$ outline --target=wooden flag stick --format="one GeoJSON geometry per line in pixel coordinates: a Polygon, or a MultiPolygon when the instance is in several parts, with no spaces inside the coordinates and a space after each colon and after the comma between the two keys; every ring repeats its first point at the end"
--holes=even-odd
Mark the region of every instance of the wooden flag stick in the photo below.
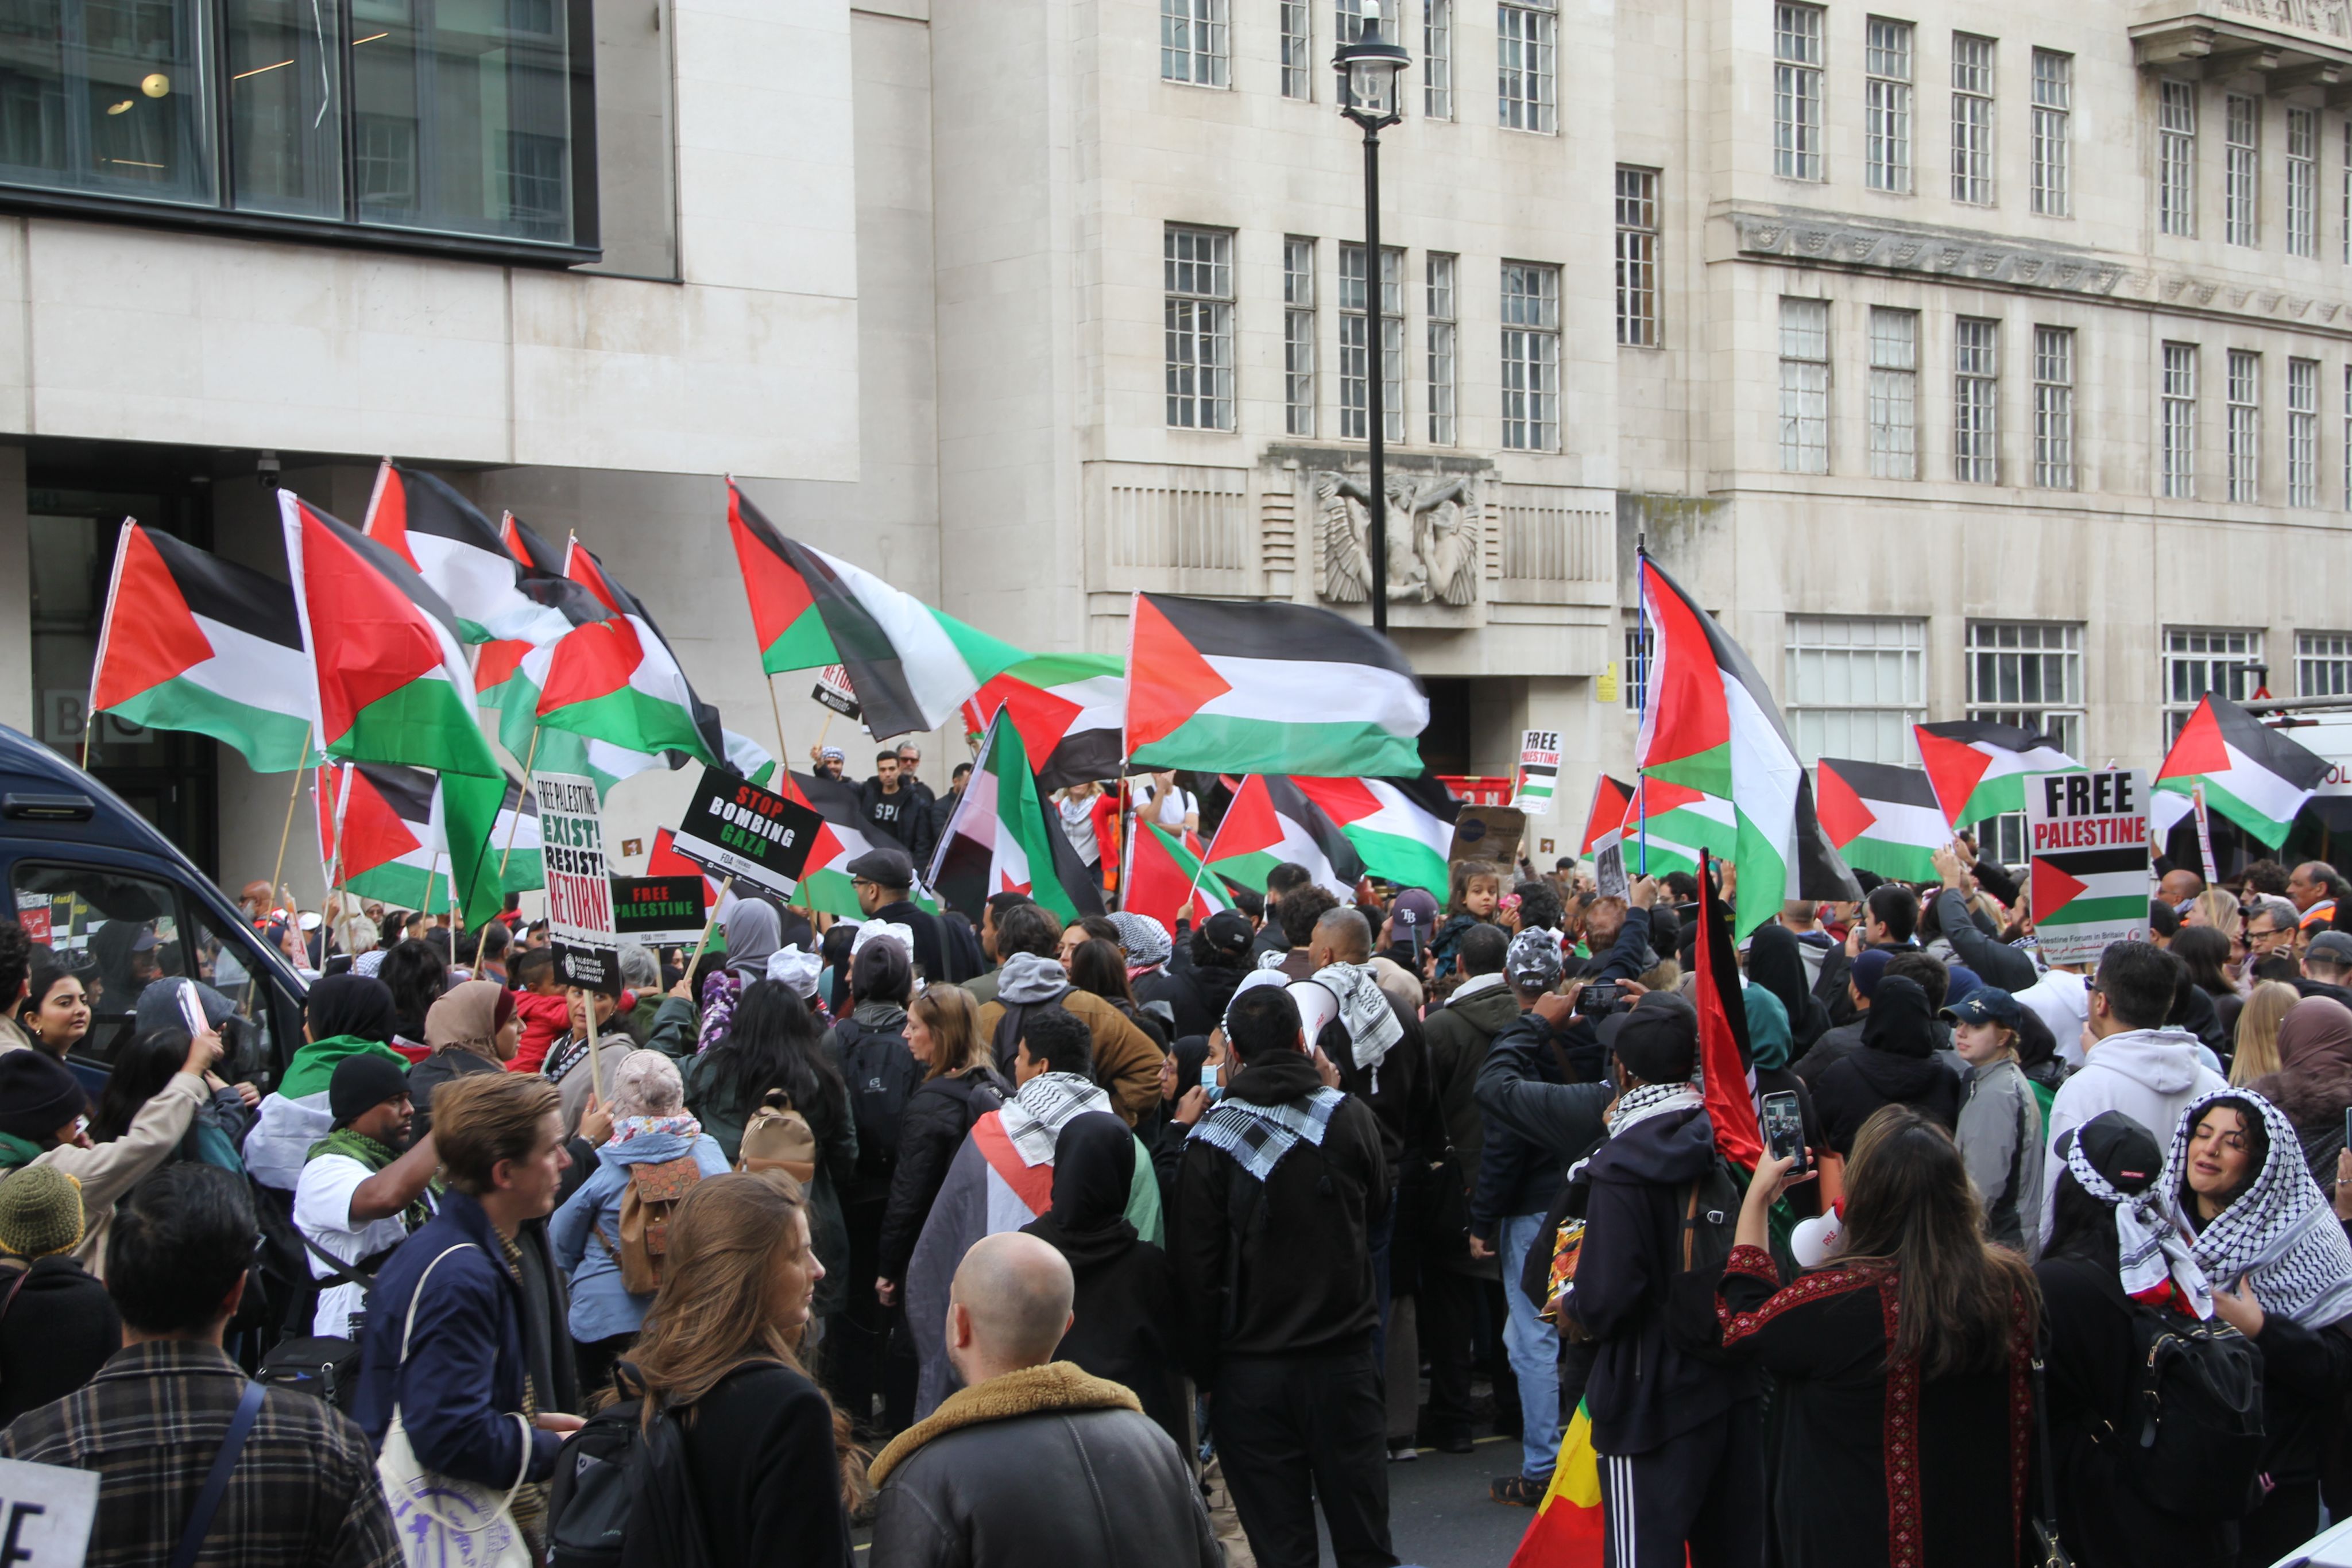
{"type": "Polygon", "coordinates": [[[714,901],[704,928],[694,948],[686,960],[686,967],[690,981],[693,967],[707,948],[710,936],[718,922],[719,906],[730,894],[735,876],[730,873],[721,883],[719,894],[714,901]]]}
{"type": "MultiPolygon", "coordinates": [[[[523,813],[522,808],[530,799],[528,794],[520,800],[500,859],[499,872],[503,903],[503,882],[523,813]]],[[[522,766],[526,786],[530,782],[530,772],[541,734],[541,727],[534,726],[532,737],[522,766]]],[[[478,948],[473,966],[473,970],[478,978],[486,950],[488,927],[491,922],[486,921],[478,939],[478,948]]]]}
{"type": "Polygon", "coordinates": [[[773,674],[767,674],[765,680],[779,746],[778,757],[779,766],[788,771],[791,767],[791,758],[773,682],[773,674]]]}
{"type": "Polygon", "coordinates": [[[301,761],[294,771],[294,780],[281,830],[281,836],[271,882],[271,897],[274,902],[278,894],[285,853],[290,838],[290,828],[299,797],[303,777],[310,754],[314,729],[307,727],[301,761]]]}

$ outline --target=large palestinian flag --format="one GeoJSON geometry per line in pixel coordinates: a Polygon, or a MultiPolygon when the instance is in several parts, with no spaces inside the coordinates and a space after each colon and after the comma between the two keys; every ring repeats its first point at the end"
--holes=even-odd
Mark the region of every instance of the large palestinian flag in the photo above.
{"type": "Polygon", "coordinates": [[[1368,873],[1399,884],[1429,890],[1443,902],[1449,889],[1448,854],[1461,805],[1433,774],[1409,779],[1328,779],[1292,776],[1288,781],[1323,810],[1356,849],[1368,873]]]}
{"type": "MultiPolygon", "coordinates": [[[[336,885],[394,907],[439,913],[467,903],[466,889],[454,891],[437,776],[426,770],[383,764],[334,764],[320,769],[313,787],[324,873],[336,885]]],[[[491,889],[472,892],[475,903],[506,891],[523,891],[544,886],[543,863],[535,812],[516,813],[520,793],[509,788],[492,834],[491,852],[473,874],[489,878],[491,889]],[[497,869],[512,834],[513,851],[503,879],[497,869]]]]}
{"type": "Polygon", "coordinates": [[[2024,810],[2023,781],[2032,774],[2080,770],[2083,765],[2042,737],[2016,727],[1987,721],[1969,720],[1917,725],[1913,727],[1922,763],[1948,825],[1956,827],[2024,810]]]}
{"type": "Polygon", "coordinates": [[[2240,706],[2212,693],[2206,694],[2174,743],[2151,787],[2152,791],[2189,796],[2200,785],[2208,809],[2221,812],[2274,852],[2283,844],[2294,817],[2326,777],[2331,764],[2278,730],[2263,726],[2240,706]]]}
{"type": "Polygon", "coordinates": [[[730,479],[729,522],[750,601],[763,670],[773,673],[839,664],[846,668],[868,731],[879,737],[937,729],[987,681],[1027,657],[1024,652],[946,615],[860,568],[782,535],[730,479]]]}
{"type": "Polygon", "coordinates": [[[1628,803],[1622,822],[1620,846],[1628,876],[1659,876],[1676,872],[1696,874],[1703,850],[1723,859],[1735,852],[1739,841],[1738,818],[1731,801],[1652,777],[1640,781],[1628,803]]]}
{"type": "MultiPolygon", "coordinates": [[[[608,613],[607,620],[576,627],[547,650],[537,714],[540,722],[638,752],[670,752],[717,767],[725,756],[717,710],[698,698],[662,633],[642,604],[605,570],[591,551],[573,538],[566,553],[565,575],[586,590],[608,613]]],[[[527,672],[536,664],[535,654],[523,660],[527,672]]]]}
{"type": "Polygon", "coordinates": [[[469,643],[512,638],[533,643],[551,641],[570,629],[562,613],[523,591],[524,569],[487,517],[439,476],[386,459],[380,467],[362,530],[407,561],[445,599],[457,617],[461,637],[469,643]]]}
{"type": "Polygon", "coordinates": [[[1635,761],[1649,779],[1728,800],[1735,813],[1738,843],[1729,855],[1738,870],[1735,929],[1742,935],[1778,915],[1785,901],[1795,898],[1858,899],[1861,890],[1816,821],[1811,786],[1785,729],[1768,687],[1746,653],[1646,554],[1639,561],[1642,602],[1654,642],[1649,699],[1642,718],[1635,761]]]}
{"type": "Polygon", "coordinates": [[[1211,914],[1230,906],[1231,901],[1218,878],[1205,873],[1199,841],[1192,834],[1171,831],[1147,821],[1138,821],[1139,831],[1130,836],[1127,872],[1122,884],[1121,909],[1157,921],[1173,936],[1177,920],[1187,904],[1192,905],[1192,922],[1196,926],[1211,914]]]}
{"type": "Polygon", "coordinates": [[[1356,883],[1367,873],[1363,858],[1341,829],[1289,776],[1252,775],[1244,779],[1227,807],[1205,857],[1207,870],[1238,885],[1264,893],[1269,873],[1280,863],[1295,863],[1307,870],[1312,880],[1345,902],[1352,901],[1356,883]]]}
{"type": "Polygon", "coordinates": [[[1127,692],[1123,664],[1116,654],[1041,654],[1022,660],[991,679],[961,705],[968,737],[977,738],[1001,708],[1009,710],[1028,754],[1036,759],[1039,783],[1049,790],[1121,777],[1120,746],[1127,692]]]}
{"type": "Polygon", "coordinates": [[[1817,798],[1820,823],[1848,864],[1894,881],[1933,883],[1940,876],[1933,865],[1933,853],[1951,841],[1953,835],[1925,770],[1861,761],[1822,758],[1818,765],[1817,798]]]}
{"type": "MultiPolygon", "coordinates": [[[[817,811],[825,821],[797,886],[793,903],[856,921],[863,917],[848,866],[876,846],[900,848],[894,839],[870,837],[859,791],[855,786],[820,776],[789,771],[775,775],[769,788],[817,811]]],[[[910,893],[917,907],[936,914],[939,902],[919,883],[910,893]]],[[[669,874],[680,866],[649,865],[650,874],[669,874]]],[[[656,852],[660,855],[667,842],[666,829],[656,841],[656,852]]],[[[730,749],[738,765],[752,759],[730,749]]]]}
{"type": "Polygon", "coordinates": [[[1100,890],[1063,829],[1057,810],[1029,766],[1018,729],[1000,713],[984,736],[969,780],[941,836],[926,880],[941,899],[979,924],[988,895],[1002,892],[1024,892],[1067,923],[1086,915],[1105,913],[1100,890]]]}
{"type": "Polygon", "coordinates": [[[1315,777],[1418,777],[1423,770],[1416,738],[1428,723],[1428,703],[1406,657],[1388,639],[1331,611],[1292,603],[1222,601],[1138,592],[1130,609],[1126,750],[1132,767],[1241,774],[1303,774],[1315,777]]]}
{"type": "Polygon", "coordinates": [[[239,751],[256,771],[284,771],[302,767],[308,759],[314,706],[311,674],[293,592],[288,586],[125,518],[121,528],[93,670],[89,707],[147,727],[205,734],[239,751]]]}

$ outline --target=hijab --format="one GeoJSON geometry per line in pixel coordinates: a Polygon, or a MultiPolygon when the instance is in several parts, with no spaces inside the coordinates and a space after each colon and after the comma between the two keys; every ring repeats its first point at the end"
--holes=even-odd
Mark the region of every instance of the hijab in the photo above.
{"type": "Polygon", "coordinates": [[[1864,1016],[1863,1048],[1923,1061],[1932,1056],[1935,1049],[1931,1010],[1924,989],[1915,981],[1905,977],[1881,975],[1874,989],[1868,1012],[1864,1016]]]}
{"type": "Polygon", "coordinates": [[[727,971],[746,985],[767,978],[768,959],[781,946],[781,919],[774,908],[760,899],[743,898],[735,901],[720,922],[726,939],[727,971]]]}
{"type": "Polygon", "coordinates": [[[2318,1133],[2338,1124],[2346,1106],[2352,1106],[2352,1010],[2331,998],[2311,997],[2292,1005],[2282,1018],[2276,1039],[2281,1068],[2255,1082],[2251,1087],[2284,1112],[2292,1124],[2318,1133]]]}
{"type": "Polygon", "coordinates": [[[1050,1210],[1024,1228],[1057,1247],[1077,1271],[1116,1261],[1139,1238],[1126,1213],[1135,1175],[1136,1140],[1128,1126],[1115,1115],[1089,1111],[1068,1119],[1055,1137],[1050,1210]]]}
{"type": "Polygon", "coordinates": [[[2234,1101],[2252,1106],[2263,1120],[2270,1147],[2262,1168],[2238,1196],[2195,1237],[2194,1256],[2209,1281],[2228,1290],[2244,1277],[2266,1312],[2284,1313],[2305,1328],[2318,1329],[2352,1316],[2352,1244],[2305,1165],[2294,1130],[2284,1113],[2262,1095],[2234,1087],[2200,1095],[2184,1111],[2175,1129],[2161,1186],[2180,1207],[2184,1221],[2192,1198],[2183,1196],[2189,1145],[2200,1118],[2217,1102],[2234,1101]]]}
{"type": "Polygon", "coordinates": [[[1754,1068],[1763,1071],[1785,1070],[1791,1057],[1793,1042],[1788,1012],[1778,994],[1753,981],[1752,975],[1750,984],[1739,993],[1745,1007],[1754,1068]]]}
{"type": "Polygon", "coordinates": [[[1755,932],[1750,940],[1746,971],[1751,988],[1761,987],[1780,1003],[1791,1039],[1790,1051],[1808,1048],[1830,1027],[1826,1009],[1811,991],[1798,938],[1775,921],[1769,921],[1755,932]]]}
{"type": "Polygon", "coordinates": [[[395,1030],[395,1005],[390,989],[380,979],[353,974],[323,977],[309,988],[306,1002],[306,1020],[313,1040],[350,1037],[388,1044],[395,1030]]]}
{"type": "Polygon", "coordinates": [[[471,980],[454,987],[431,1006],[425,1021],[425,1044],[434,1051],[460,1047],[494,1062],[500,1060],[495,1041],[498,1032],[512,1016],[515,1005],[512,994],[494,980],[471,980]]]}

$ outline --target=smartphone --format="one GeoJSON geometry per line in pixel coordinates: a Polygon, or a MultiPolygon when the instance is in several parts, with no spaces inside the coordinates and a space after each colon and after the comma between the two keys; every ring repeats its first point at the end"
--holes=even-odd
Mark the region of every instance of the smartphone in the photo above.
{"type": "Polygon", "coordinates": [[[1622,1000],[1622,991],[1619,982],[1612,980],[1595,980],[1585,985],[1578,994],[1575,1009],[1579,1014],[1588,1018],[1604,1018],[1618,1010],[1622,1000]]]}
{"type": "Polygon", "coordinates": [[[2347,1107],[2346,1113],[2346,1144],[2347,1147],[2352,1147],[2352,1107],[2347,1107]]]}
{"type": "Polygon", "coordinates": [[[184,1019],[192,1036],[203,1034],[209,1031],[211,1026],[206,1017],[201,998],[194,983],[184,981],[177,988],[179,1003],[184,1019]]]}
{"type": "Polygon", "coordinates": [[[1764,1094],[1761,1103],[1762,1132],[1775,1158],[1793,1156],[1797,1162],[1790,1174],[1801,1175],[1807,1167],[1801,1113],[1795,1092],[1778,1092],[1764,1094]]]}

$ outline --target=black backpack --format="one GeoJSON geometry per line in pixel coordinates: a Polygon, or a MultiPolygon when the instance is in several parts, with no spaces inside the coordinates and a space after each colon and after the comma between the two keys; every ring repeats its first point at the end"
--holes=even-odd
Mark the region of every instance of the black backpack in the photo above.
{"type": "Polygon", "coordinates": [[[1708,1171],[1681,1194],[1667,1297],[1665,1325],[1668,1341],[1682,1352],[1704,1361],[1727,1362],[1731,1359],[1722,1348],[1720,1322],[1717,1309],[1718,1286],[1732,1247],[1748,1182],[1718,1151],[1708,1171]]]}
{"type": "Polygon", "coordinates": [[[836,1025],[839,1061],[858,1138],[856,1173],[859,1177],[887,1184],[894,1169],[906,1105],[923,1078],[924,1070],[906,1046],[902,1032],[868,1030],[849,1019],[836,1025]]]}
{"type": "Polygon", "coordinates": [[[1018,1049],[1026,1018],[1033,1009],[1060,1008],[1073,988],[1066,987],[1055,998],[1040,1001],[1021,1003],[1006,1002],[1000,998],[1001,1016],[992,1037],[996,1070],[1009,1080],[1013,1076],[1018,1049]]]}
{"type": "MultiPolygon", "coordinates": [[[[682,1429],[674,1416],[657,1407],[649,1425],[643,1421],[644,1396],[640,1392],[597,1411],[564,1446],[552,1485],[548,1513],[550,1568],[712,1568],[713,1562],[697,1498],[682,1429]]],[[[616,1385],[625,1392],[637,1386],[635,1368],[623,1362],[616,1366],[616,1385]]]]}
{"type": "Polygon", "coordinates": [[[2131,1312],[2135,1366],[2131,1402],[2120,1423],[2094,1436],[2114,1456],[2126,1482],[2144,1500],[2179,1517],[2205,1522],[2242,1519],[2252,1508],[2265,1444],[2260,1348],[2220,1321],[2205,1322],[2134,1303],[2131,1312]]]}

